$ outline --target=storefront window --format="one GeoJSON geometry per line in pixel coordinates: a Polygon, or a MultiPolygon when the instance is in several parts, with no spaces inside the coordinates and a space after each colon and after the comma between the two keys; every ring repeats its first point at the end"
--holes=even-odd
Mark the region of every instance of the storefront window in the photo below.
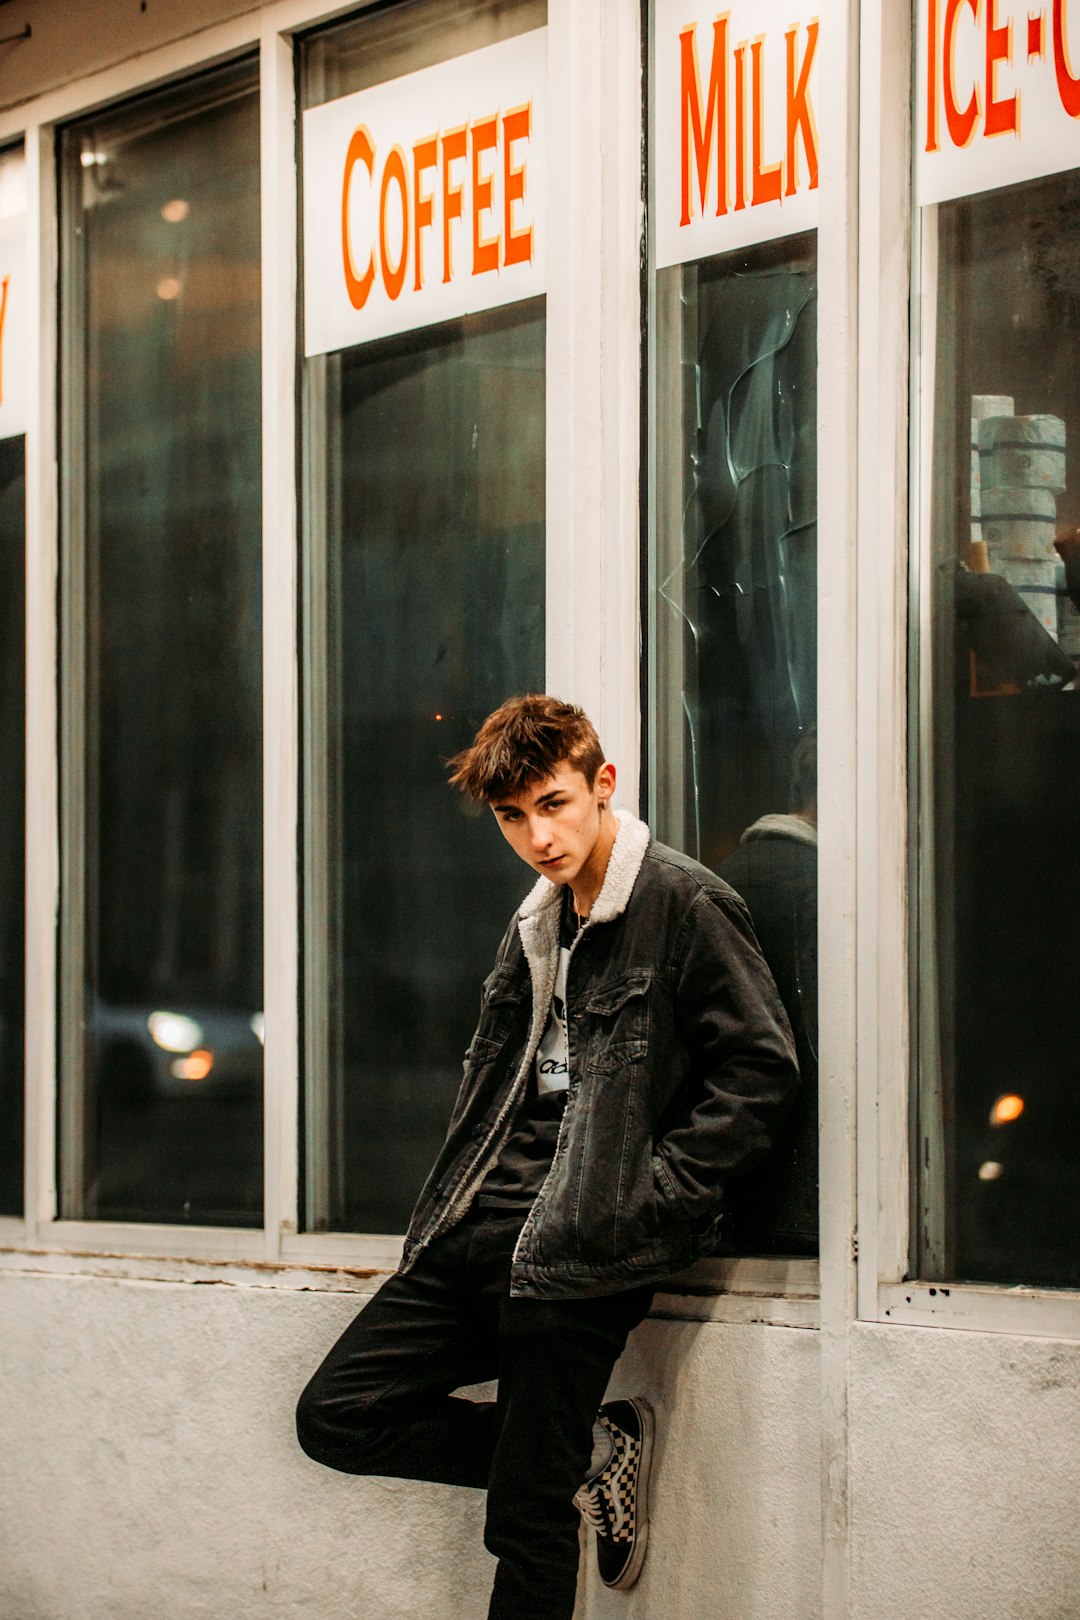
{"type": "Polygon", "coordinates": [[[255,1225],[262,1220],[261,500],[259,111],[256,66],[246,63],[63,130],[61,142],[63,608],[61,1066],[61,1213],[68,1217],[255,1225]]]}
{"type": "Polygon", "coordinates": [[[803,1079],[798,1111],[766,1167],[729,1187],[728,1241],[746,1251],[815,1252],[817,1226],[816,1087],[817,874],[816,827],[816,254],[813,234],[663,271],[657,278],[656,531],[651,600],[653,821],[657,835],[719,872],[746,900],[797,1034],[803,1079]]]}
{"type": "Polygon", "coordinates": [[[0,1215],[20,1216],[23,1212],[24,987],[25,647],[25,420],[27,400],[25,334],[27,185],[25,160],[21,148],[0,153],[0,770],[5,788],[0,799],[0,1215]]]}
{"type": "Polygon", "coordinates": [[[818,166],[810,117],[806,129],[783,118],[785,74],[795,70],[805,108],[811,108],[818,19],[804,26],[743,7],[717,17],[715,8],[655,0],[653,106],[654,277],[652,307],[649,617],[649,812],[656,835],[717,871],[744,897],[793,1024],[803,1080],[795,1111],[766,1163],[728,1184],[725,1239],[733,1252],[812,1255],[817,1252],[817,713],[816,232],[790,230],[795,219],[812,220],[818,166]]]}
{"type": "Polygon", "coordinates": [[[306,360],[304,430],[305,598],[305,983],[304,1224],[310,1229],[400,1232],[446,1127],[485,973],[522,888],[520,866],[478,813],[447,788],[445,762],[508,694],[542,688],[544,680],[545,306],[543,295],[495,302],[538,239],[540,102],[502,77],[544,63],[544,3],[422,0],[369,15],[307,41],[302,57],[306,106],[327,113],[330,122],[305,118],[305,229],[312,231],[313,190],[334,162],[329,246],[305,252],[306,360]],[[353,131],[366,131],[348,252],[354,281],[340,331],[318,334],[343,286],[340,160],[319,145],[343,108],[342,151],[357,154],[353,131]],[[531,118],[509,126],[505,109],[526,106],[531,118]],[[469,306],[429,302],[456,298],[462,277],[469,306]]]}
{"type": "Polygon", "coordinates": [[[923,211],[922,369],[933,412],[924,434],[928,467],[921,620],[930,695],[923,728],[922,834],[925,883],[921,919],[920,1263],[923,1275],[1011,1283],[1080,1285],[1080,1051],[1076,1040],[1074,933],[1080,890],[1080,693],[1076,677],[1080,645],[1080,385],[1080,175],[1075,172],[940,203],[923,211]]]}

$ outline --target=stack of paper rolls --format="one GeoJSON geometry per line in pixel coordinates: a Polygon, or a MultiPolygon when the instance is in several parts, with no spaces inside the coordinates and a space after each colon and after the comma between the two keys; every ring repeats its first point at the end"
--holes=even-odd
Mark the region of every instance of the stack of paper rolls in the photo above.
{"type": "Polygon", "coordinates": [[[1056,523],[1056,495],[1065,488],[1065,425],[1061,419],[1047,415],[1024,416],[998,415],[984,417],[979,426],[981,534],[987,545],[992,569],[1008,579],[1046,630],[1058,638],[1057,557],[1053,547],[1056,523]]]}
{"type": "Polygon", "coordinates": [[[1062,420],[1050,415],[988,417],[981,422],[979,436],[981,483],[984,488],[1043,488],[1058,494],[1065,490],[1065,425],[1062,420]]]}
{"type": "Polygon", "coordinates": [[[978,541],[983,538],[981,528],[981,484],[980,429],[982,421],[988,418],[1013,416],[1014,402],[1012,396],[994,396],[974,395],[971,401],[970,485],[971,541],[978,541]]]}

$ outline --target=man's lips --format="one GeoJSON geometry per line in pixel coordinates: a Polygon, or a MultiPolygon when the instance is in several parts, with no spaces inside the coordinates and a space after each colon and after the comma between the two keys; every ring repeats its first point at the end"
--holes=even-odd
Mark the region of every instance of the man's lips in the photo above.
{"type": "Polygon", "coordinates": [[[541,860],[539,864],[544,867],[552,867],[560,863],[565,857],[561,855],[549,859],[541,860]]]}

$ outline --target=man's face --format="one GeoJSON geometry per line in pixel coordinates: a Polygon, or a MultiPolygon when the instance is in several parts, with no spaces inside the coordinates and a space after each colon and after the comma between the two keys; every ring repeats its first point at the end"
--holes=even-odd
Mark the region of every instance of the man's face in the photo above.
{"type": "Polygon", "coordinates": [[[573,883],[597,852],[605,822],[611,816],[610,801],[615,782],[615,767],[609,763],[601,766],[591,789],[579,770],[564,760],[549,778],[531,785],[522,794],[493,802],[492,808],[505,838],[524,862],[558,884],[573,883]],[[600,813],[600,803],[608,805],[606,817],[600,813]]]}

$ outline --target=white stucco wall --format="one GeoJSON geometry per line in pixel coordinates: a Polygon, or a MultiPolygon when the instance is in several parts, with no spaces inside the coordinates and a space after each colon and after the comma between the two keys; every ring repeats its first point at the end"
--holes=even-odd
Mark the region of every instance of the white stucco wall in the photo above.
{"type": "Polygon", "coordinates": [[[1077,1530],[1077,1502],[1080,1497],[1080,1344],[1005,1335],[917,1328],[856,1326],[851,1339],[851,1393],[852,1613],[862,1620],[1076,1620],[1080,1613],[1080,1537],[1077,1530]]]}
{"type": "Polygon", "coordinates": [[[591,1561],[587,1566],[588,1620],[642,1620],[674,1615],[680,1620],[816,1620],[820,1613],[820,1556],[819,1337],[816,1332],[776,1327],[650,1321],[633,1337],[612,1381],[617,1393],[643,1392],[657,1410],[658,1428],[650,1549],[640,1581],[629,1596],[604,1590],[591,1561]]]}
{"type": "MultiPolygon", "coordinates": [[[[356,1295],[258,1287],[10,1274],[0,1275],[0,1620],[356,1620],[480,1620],[493,1565],[481,1546],[481,1493],[340,1476],[309,1463],[292,1439],[295,1392],[361,1301],[356,1295]]],[[[939,1329],[856,1326],[850,1338],[851,1620],[1075,1620],[1080,1613],[1080,1559],[1074,1519],[1080,1484],[1080,1344],[939,1329]]],[[[617,1391],[645,1393],[659,1415],[651,1550],[639,1585],[629,1596],[605,1592],[590,1561],[576,1620],[820,1620],[818,1334],[802,1329],[650,1320],[636,1334],[614,1377],[617,1391]]]]}
{"type": "MultiPolygon", "coordinates": [[[[480,1620],[494,1564],[481,1545],[482,1493],[409,1483],[355,1479],[321,1469],[298,1452],[291,1416],[298,1389],[358,1305],[356,1296],[271,1289],[7,1274],[0,1278],[0,1382],[3,1440],[0,1455],[0,1620],[285,1620],[480,1620]]],[[[641,1582],[631,1595],[607,1593],[590,1568],[577,1620],[637,1620],[660,1615],[699,1620],[817,1620],[818,1545],[817,1333],[795,1329],[651,1321],[638,1332],[615,1376],[620,1390],[641,1389],[660,1417],[652,1543],[641,1582]]]]}

